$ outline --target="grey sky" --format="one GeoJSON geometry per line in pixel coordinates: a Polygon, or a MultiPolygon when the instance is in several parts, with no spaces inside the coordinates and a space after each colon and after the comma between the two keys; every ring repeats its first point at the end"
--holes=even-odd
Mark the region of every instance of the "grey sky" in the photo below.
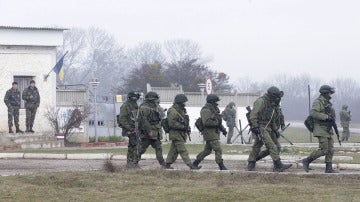
{"type": "Polygon", "coordinates": [[[268,74],[282,73],[300,74],[304,72],[314,74],[322,79],[333,78],[337,75],[357,79],[360,75],[360,1],[355,0],[210,0],[80,0],[0,0],[0,25],[37,26],[87,27],[93,26],[105,29],[116,37],[120,43],[130,47],[141,41],[157,41],[162,42],[170,39],[181,38],[190,39],[199,43],[206,55],[213,58],[211,65],[215,70],[227,73],[234,80],[242,76],[248,76],[253,79],[266,79],[268,74]]]}

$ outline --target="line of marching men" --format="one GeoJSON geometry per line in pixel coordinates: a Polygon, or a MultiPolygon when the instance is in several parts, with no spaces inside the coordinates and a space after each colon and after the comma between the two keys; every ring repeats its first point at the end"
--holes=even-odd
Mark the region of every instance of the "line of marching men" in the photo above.
{"type": "MultiPolygon", "coordinates": [[[[202,127],[201,132],[206,143],[203,150],[198,154],[193,162],[189,159],[189,154],[185,146],[186,141],[189,137],[191,130],[189,124],[189,117],[186,110],[187,97],[183,94],[179,94],[175,96],[173,105],[167,111],[167,118],[165,124],[163,120],[163,110],[159,107],[160,100],[159,95],[154,92],[149,92],[145,95],[145,99],[139,107],[137,102],[141,95],[136,92],[129,92],[127,101],[121,106],[118,122],[123,131],[123,135],[128,137],[127,168],[140,168],[139,161],[150,145],[155,149],[157,160],[162,167],[168,169],[173,169],[171,166],[180,155],[186,165],[191,169],[201,169],[200,162],[213,151],[215,152],[215,160],[218,165],[220,170],[227,170],[222,157],[222,151],[220,143],[220,133],[226,136],[227,132],[222,123],[222,118],[218,107],[219,97],[214,94],[209,94],[206,99],[206,104],[202,108],[200,112],[200,117],[197,122],[202,127]],[[169,133],[169,137],[171,144],[166,160],[163,158],[161,141],[162,140],[162,128],[169,133]]],[[[280,157],[280,145],[278,140],[279,136],[278,129],[284,127],[283,120],[283,116],[280,107],[280,102],[284,92],[273,86],[268,89],[266,93],[255,101],[249,119],[250,130],[255,137],[251,152],[249,155],[247,169],[249,171],[255,171],[257,161],[269,155],[273,161],[273,172],[282,172],[292,166],[292,164],[283,164],[280,157]],[[264,145],[265,149],[261,150],[264,145]]],[[[333,145],[334,145],[333,136],[333,131],[328,129],[329,123],[335,119],[335,112],[330,101],[331,97],[335,92],[333,88],[327,85],[322,85],[319,91],[320,95],[313,103],[311,114],[314,119],[314,136],[318,138],[319,142],[319,148],[311,153],[310,156],[302,160],[304,170],[308,173],[310,163],[321,156],[325,156],[326,169],[325,173],[333,173],[338,172],[332,169],[333,145]]]]}

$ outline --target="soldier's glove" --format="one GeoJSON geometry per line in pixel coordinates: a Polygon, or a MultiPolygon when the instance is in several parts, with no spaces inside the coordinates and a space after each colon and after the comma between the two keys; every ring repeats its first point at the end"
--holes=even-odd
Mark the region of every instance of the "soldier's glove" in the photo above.
{"type": "Polygon", "coordinates": [[[281,126],[281,130],[284,130],[285,129],[285,125],[282,124],[281,126]]]}
{"type": "Polygon", "coordinates": [[[279,139],[281,135],[279,131],[275,131],[277,139],[278,137],[279,139]]]}
{"type": "Polygon", "coordinates": [[[329,115],[328,114],[328,118],[325,120],[329,122],[334,122],[335,120],[333,116],[329,115]]]}
{"type": "Polygon", "coordinates": [[[222,131],[223,135],[226,137],[227,136],[227,132],[226,129],[222,131]]]}
{"type": "Polygon", "coordinates": [[[251,132],[255,134],[256,135],[262,134],[261,133],[261,132],[259,127],[255,127],[251,129],[251,132]]]}

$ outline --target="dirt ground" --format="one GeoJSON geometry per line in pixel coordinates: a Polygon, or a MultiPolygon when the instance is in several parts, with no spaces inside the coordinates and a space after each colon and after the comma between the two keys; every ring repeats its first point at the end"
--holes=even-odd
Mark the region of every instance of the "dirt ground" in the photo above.
{"type": "MultiPolygon", "coordinates": [[[[47,160],[25,159],[0,159],[0,176],[28,175],[33,174],[45,172],[77,171],[81,171],[102,170],[104,165],[104,160],[47,160]]],[[[246,162],[242,161],[226,161],[225,164],[230,171],[225,172],[245,172],[246,166],[246,162]]],[[[294,167],[289,169],[283,173],[300,175],[313,174],[320,174],[324,173],[324,170],[320,168],[316,168],[309,173],[305,173],[302,169],[294,167]]],[[[157,161],[152,159],[147,160],[145,159],[140,162],[141,168],[147,170],[152,169],[156,169],[161,168],[157,161]]],[[[203,168],[198,172],[209,171],[218,171],[218,165],[213,161],[209,161],[205,160],[200,164],[203,168]]],[[[177,170],[190,170],[182,161],[178,159],[172,166],[177,170]]],[[[120,169],[125,168],[126,160],[113,160],[112,162],[115,166],[115,167],[120,169]]],[[[341,170],[339,174],[356,174],[360,175],[360,171],[348,170],[341,170]]],[[[259,167],[256,172],[272,172],[272,168],[259,167]]]]}

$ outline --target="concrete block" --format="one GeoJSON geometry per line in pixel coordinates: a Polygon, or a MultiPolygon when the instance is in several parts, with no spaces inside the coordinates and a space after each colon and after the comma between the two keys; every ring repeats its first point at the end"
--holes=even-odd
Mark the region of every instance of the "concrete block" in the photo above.
{"type": "Polygon", "coordinates": [[[352,170],[360,170],[360,164],[339,164],[338,167],[338,169],[343,170],[349,170],[347,169],[352,170]]]}
{"type": "Polygon", "coordinates": [[[0,159],[14,159],[23,158],[24,154],[25,153],[0,153],[0,159]]]}
{"type": "Polygon", "coordinates": [[[66,159],[66,154],[55,154],[39,153],[25,153],[24,156],[25,159],[64,159],[62,160],[66,159]]]}
{"type": "Polygon", "coordinates": [[[67,154],[67,159],[76,160],[102,160],[111,159],[112,155],[113,154],[103,153],[99,153],[97,154],[67,154]]]}
{"type": "Polygon", "coordinates": [[[113,160],[126,160],[127,158],[127,156],[125,155],[114,155],[110,158],[113,160]]]}

